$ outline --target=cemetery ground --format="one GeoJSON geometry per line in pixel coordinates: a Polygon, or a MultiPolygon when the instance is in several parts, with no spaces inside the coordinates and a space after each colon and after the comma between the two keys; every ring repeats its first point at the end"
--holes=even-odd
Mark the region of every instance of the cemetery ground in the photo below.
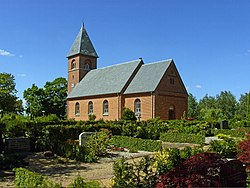
{"type": "MultiPolygon", "coordinates": [[[[135,162],[139,161],[142,157],[147,156],[153,155],[155,152],[150,152],[140,151],[136,153],[131,153],[124,151],[126,152],[110,152],[107,157],[99,159],[97,163],[85,163],[67,159],[59,156],[55,156],[45,157],[44,152],[30,153],[25,159],[29,164],[26,168],[31,171],[39,173],[48,177],[54,182],[61,183],[63,187],[67,187],[78,175],[82,177],[87,180],[95,180],[99,182],[104,187],[109,187],[113,176],[113,165],[114,161],[123,156],[130,162],[135,162]]],[[[14,187],[14,172],[10,170],[0,171],[0,187],[14,187]]],[[[164,148],[177,148],[181,149],[187,146],[194,146],[197,144],[179,143],[174,143],[164,142],[163,145],[164,148]]]]}

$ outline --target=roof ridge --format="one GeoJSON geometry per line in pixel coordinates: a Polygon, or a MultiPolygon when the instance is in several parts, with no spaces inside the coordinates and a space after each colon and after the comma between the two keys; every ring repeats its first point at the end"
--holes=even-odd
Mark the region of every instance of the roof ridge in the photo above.
{"type": "Polygon", "coordinates": [[[133,60],[121,63],[117,64],[110,65],[105,67],[100,68],[91,70],[92,71],[97,70],[104,69],[117,66],[123,65],[136,62],[137,61],[141,61],[141,59],[135,59],[137,60],[133,60]]]}
{"type": "Polygon", "coordinates": [[[148,63],[143,65],[143,66],[155,64],[160,63],[167,62],[171,61],[170,62],[174,60],[172,59],[165,59],[167,60],[162,60],[148,63]]]}

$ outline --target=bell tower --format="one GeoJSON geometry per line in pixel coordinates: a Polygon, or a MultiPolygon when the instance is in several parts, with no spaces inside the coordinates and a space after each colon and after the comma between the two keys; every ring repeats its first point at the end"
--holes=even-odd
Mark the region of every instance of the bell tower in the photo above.
{"type": "Polygon", "coordinates": [[[73,89],[82,79],[90,70],[98,68],[97,67],[97,60],[98,56],[88,35],[87,32],[84,27],[84,23],[83,23],[81,28],[67,56],[68,60],[68,95],[73,89]]]}

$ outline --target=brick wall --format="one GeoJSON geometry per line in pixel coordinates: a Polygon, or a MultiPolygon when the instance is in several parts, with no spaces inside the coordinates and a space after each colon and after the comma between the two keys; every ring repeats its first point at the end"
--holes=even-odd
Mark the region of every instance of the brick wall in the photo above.
{"type": "Polygon", "coordinates": [[[85,76],[88,71],[89,70],[85,70],[84,67],[85,64],[88,63],[90,64],[90,69],[96,69],[97,67],[97,59],[94,57],[87,56],[81,55],[78,55],[68,58],[68,92],[69,94],[72,90],[73,89],[72,84],[75,86],[76,84],[80,82],[83,77],[85,76]],[[76,64],[76,66],[73,70],[71,66],[73,60],[76,64]]]}
{"type": "Polygon", "coordinates": [[[155,95],[155,116],[165,120],[169,119],[169,109],[171,106],[174,107],[175,119],[181,119],[182,116],[184,111],[188,112],[187,111],[188,107],[188,96],[186,90],[178,72],[174,64],[171,64],[170,66],[163,77],[158,86],[155,95]]]}
{"type": "Polygon", "coordinates": [[[118,119],[118,96],[116,95],[110,96],[106,95],[108,96],[101,96],[100,98],[96,97],[88,98],[70,99],[68,101],[68,119],[83,120],[88,120],[88,105],[91,100],[93,103],[93,114],[97,115],[96,116],[96,120],[100,119],[109,120],[113,120],[118,119]],[[108,115],[103,115],[103,104],[104,100],[107,100],[109,104],[109,111],[108,115]],[[75,115],[75,104],[78,102],[80,105],[80,115],[78,116],[75,115]]]}
{"type": "Polygon", "coordinates": [[[134,106],[135,101],[136,99],[140,99],[141,103],[141,120],[145,120],[153,118],[152,105],[153,104],[152,101],[153,99],[151,94],[149,93],[147,94],[135,94],[125,95],[124,98],[124,106],[127,108],[132,109],[130,110],[135,111],[134,106]]]}

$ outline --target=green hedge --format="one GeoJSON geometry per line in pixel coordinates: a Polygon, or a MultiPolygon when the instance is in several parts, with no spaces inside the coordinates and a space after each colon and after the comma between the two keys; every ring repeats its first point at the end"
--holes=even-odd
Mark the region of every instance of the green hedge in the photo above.
{"type": "Polygon", "coordinates": [[[205,136],[203,135],[190,134],[180,133],[161,133],[160,140],[164,142],[171,142],[186,143],[203,144],[205,140],[205,136]]]}
{"type": "Polygon", "coordinates": [[[113,136],[110,141],[113,144],[117,147],[123,147],[134,150],[148,151],[152,151],[151,152],[160,150],[162,147],[162,142],[160,141],[152,140],[137,138],[130,137],[124,136],[113,136]]]}
{"type": "Polygon", "coordinates": [[[37,173],[33,172],[30,171],[24,168],[16,168],[15,170],[14,168],[15,174],[15,187],[18,188],[22,188],[27,187],[27,188],[31,187],[48,188],[48,187],[53,188],[59,188],[63,187],[59,184],[55,183],[53,183],[50,181],[45,177],[37,173]]]}
{"type": "MultiPolygon", "coordinates": [[[[47,177],[43,176],[42,175],[28,170],[24,168],[16,168],[15,171],[15,187],[18,188],[38,188],[36,187],[43,188],[62,188],[61,184],[56,183],[51,182],[53,181],[49,181],[47,177]]],[[[81,188],[79,187],[88,188],[101,188],[101,184],[96,181],[87,181],[82,178],[79,176],[78,176],[69,184],[68,188],[81,188]]]]}
{"type": "Polygon", "coordinates": [[[212,131],[214,135],[223,134],[228,135],[232,137],[244,137],[246,133],[249,133],[250,131],[250,127],[243,127],[235,129],[228,130],[230,129],[220,129],[214,130],[212,131]]]}

